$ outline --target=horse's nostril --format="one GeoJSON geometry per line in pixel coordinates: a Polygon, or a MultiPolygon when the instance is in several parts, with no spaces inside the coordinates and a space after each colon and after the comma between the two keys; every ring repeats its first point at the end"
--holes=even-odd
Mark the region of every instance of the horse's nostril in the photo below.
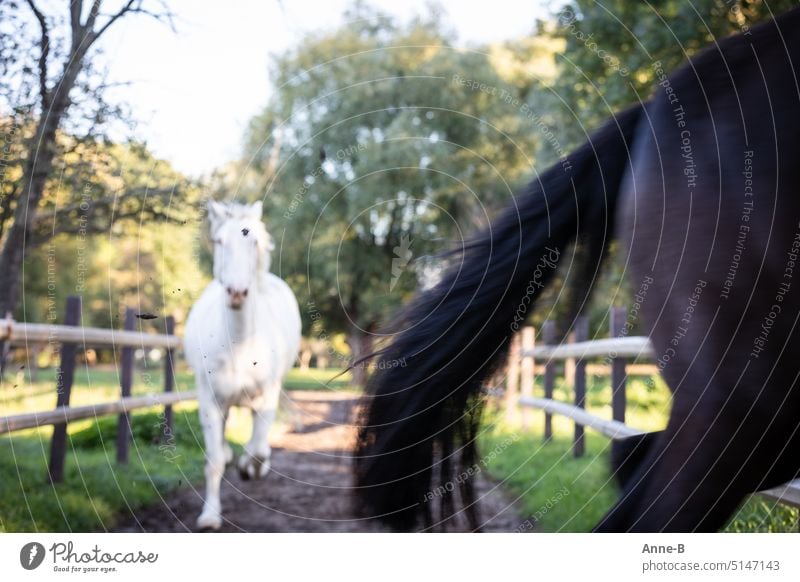
{"type": "Polygon", "coordinates": [[[244,297],[247,297],[248,293],[248,289],[245,289],[242,293],[244,297]]]}
{"type": "Polygon", "coordinates": [[[229,295],[232,295],[233,293],[233,289],[230,287],[226,287],[226,290],[229,295]]]}

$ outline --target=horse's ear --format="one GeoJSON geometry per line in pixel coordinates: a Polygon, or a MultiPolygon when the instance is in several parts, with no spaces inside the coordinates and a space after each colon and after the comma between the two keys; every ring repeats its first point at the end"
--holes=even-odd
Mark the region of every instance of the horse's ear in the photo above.
{"type": "Polygon", "coordinates": [[[260,200],[250,205],[248,209],[250,214],[253,219],[261,220],[263,215],[263,202],[260,200]]]}
{"type": "Polygon", "coordinates": [[[226,217],[227,209],[224,204],[213,200],[209,200],[207,207],[209,221],[210,221],[212,228],[224,221],[226,217]]]}

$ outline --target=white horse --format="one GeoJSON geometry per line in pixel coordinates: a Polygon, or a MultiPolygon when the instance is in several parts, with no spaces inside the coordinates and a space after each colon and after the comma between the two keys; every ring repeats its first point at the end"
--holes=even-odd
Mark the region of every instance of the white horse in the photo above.
{"type": "Polygon", "coordinates": [[[275,417],[283,380],[297,358],[301,334],[300,314],[295,296],[284,281],[269,272],[273,242],[262,221],[262,204],[245,205],[210,202],[208,208],[211,235],[214,246],[214,278],[192,308],[185,327],[184,346],[186,359],[195,372],[200,414],[206,449],[206,495],[203,509],[197,521],[198,528],[216,529],[221,526],[220,484],[226,464],[233,460],[233,451],[224,438],[225,422],[230,406],[245,406],[252,409],[252,435],[237,465],[243,478],[263,478],[269,471],[271,451],[267,436],[275,417]]]}

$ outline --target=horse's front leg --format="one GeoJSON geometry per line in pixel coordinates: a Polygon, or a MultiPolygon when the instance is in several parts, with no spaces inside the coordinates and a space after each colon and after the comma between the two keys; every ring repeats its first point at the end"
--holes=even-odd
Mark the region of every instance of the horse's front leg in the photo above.
{"type": "Polygon", "coordinates": [[[225,413],[215,401],[209,399],[209,401],[200,400],[200,415],[205,444],[206,461],[205,466],[206,493],[202,512],[197,520],[197,527],[201,529],[218,529],[222,524],[220,493],[220,486],[226,463],[226,456],[224,438],[224,421],[225,413]]]}
{"type": "Polygon", "coordinates": [[[276,417],[277,408],[281,385],[280,381],[270,384],[266,390],[264,397],[252,408],[252,434],[250,440],[245,446],[244,454],[239,458],[238,465],[240,476],[244,479],[262,479],[269,473],[270,465],[271,449],[269,445],[269,432],[276,417]]]}

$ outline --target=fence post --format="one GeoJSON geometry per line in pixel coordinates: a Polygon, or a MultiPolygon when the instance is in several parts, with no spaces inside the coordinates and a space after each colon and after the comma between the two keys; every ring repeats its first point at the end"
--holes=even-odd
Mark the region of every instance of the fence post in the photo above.
{"type": "MultiPolygon", "coordinates": [[[[545,364],[544,375],[544,397],[551,400],[553,397],[556,373],[556,364],[552,359],[548,359],[545,364]]],[[[542,337],[545,345],[553,345],[555,342],[555,322],[551,321],[546,321],[542,328],[542,337]]],[[[544,439],[546,441],[552,439],[552,414],[545,412],[544,439]]]]}
{"type": "MultiPolygon", "coordinates": [[[[585,408],[586,398],[586,362],[585,358],[576,359],[574,385],[575,399],[575,406],[581,408],[585,408]]],[[[585,451],[585,442],[584,427],[576,422],[575,424],[573,444],[573,456],[578,457],[584,456],[585,451]]],[[[588,318],[582,316],[575,319],[574,338],[575,342],[582,342],[588,340],[588,318]]]]}
{"type": "MultiPolygon", "coordinates": [[[[534,359],[532,355],[528,355],[529,351],[535,347],[535,331],[533,327],[529,326],[522,327],[522,350],[520,391],[522,396],[533,397],[534,377],[534,359]]],[[[530,426],[531,412],[527,407],[522,412],[522,427],[527,430],[530,426]]]]}
{"type": "MultiPolygon", "coordinates": [[[[164,361],[164,393],[171,393],[174,389],[174,349],[170,348],[166,350],[164,361]]],[[[162,438],[162,442],[170,442],[173,434],[173,412],[172,405],[166,405],[164,411],[164,418],[162,438]]],[[[165,334],[169,336],[174,335],[175,323],[174,317],[170,315],[165,318],[165,334]]]]}
{"type": "MultiPolygon", "coordinates": [[[[57,397],[56,408],[69,406],[75,368],[76,344],[70,343],[62,343],[60,350],[60,363],[57,374],[57,397]]],[[[51,446],[48,474],[50,482],[58,483],[63,481],[66,451],[67,423],[54,424],[51,446]]],[[[78,326],[81,318],[81,298],[77,296],[67,296],[66,303],[64,325],[78,326]]]]}
{"type": "MultiPolygon", "coordinates": [[[[627,359],[620,357],[614,357],[611,362],[612,409],[612,415],[614,420],[625,423],[626,401],[626,369],[627,359]]],[[[623,336],[626,316],[626,311],[622,308],[612,308],[610,315],[610,330],[612,338],[618,338],[623,336]]]]}
{"type": "Polygon", "coordinates": [[[513,334],[509,351],[505,394],[506,422],[511,425],[515,425],[519,417],[519,406],[518,402],[520,373],[520,338],[519,334],[513,334]]]}
{"type": "MultiPolygon", "coordinates": [[[[576,358],[565,358],[563,361],[564,385],[567,386],[574,386],[575,380],[575,374],[576,358]]],[[[569,333],[566,339],[566,343],[572,343],[576,341],[574,331],[569,333]]]]}
{"type": "MultiPolygon", "coordinates": [[[[124,412],[119,414],[118,418],[117,437],[117,462],[125,465],[128,461],[129,445],[131,438],[130,412],[124,412]]],[[[120,374],[121,386],[121,394],[122,398],[129,397],[131,393],[133,377],[133,370],[134,348],[129,346],[122,347],[121,356],[121,370],[120,374]]],[[[130,307],[126,308],[124,324],[124,330],[129,331],[134,330],[135,324],[135,311],[130,307]]]]}

